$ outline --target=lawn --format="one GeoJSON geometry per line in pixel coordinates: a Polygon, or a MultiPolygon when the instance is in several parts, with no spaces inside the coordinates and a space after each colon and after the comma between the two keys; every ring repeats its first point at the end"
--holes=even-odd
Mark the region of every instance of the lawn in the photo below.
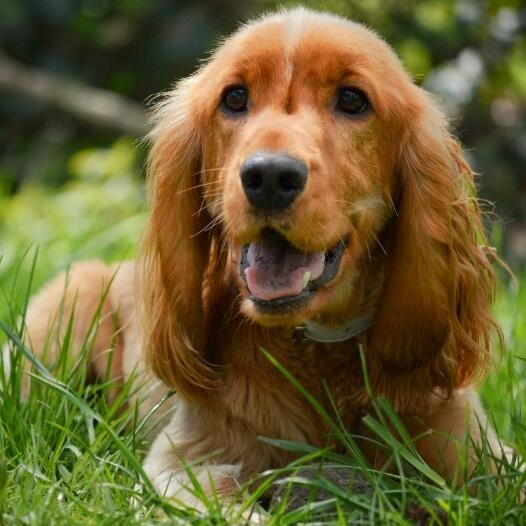
{"type": "MultiPolygon", "coordinates": [[[[381,398],[367,423],[401,469],[398,475],[369,469],[356,447],[354,439],[334,421],[332,425],[349,454],[344,456],[291,443],[274,443],[299,452],[299,460],[283,470],[272,472],[245,490],[241,508],[224,509],[216,499],[203,497],[205,512],[200,514],[165,501],[156,495],[141,470],[141,456],[147,446],[141,438],[141,429],[151,423],[138,421],[134,407],[119,411],[119,400],[109,406],[105,394],[109,385],[84,386],[85,371],[68,363],[67,340],[53,378],[37,366],[27,401],[20,398],[21,364],[27,358],[17,340],[27,299],[48,278],[77,259],[100,257],[112,262],[132,257],[145,219],[143,191],[132,144],[119,140],[111,149],[82,151],[70,162],[75,178],[64,187],[54,190],[36,185],[24,187],[14,199],[0,198],[0,346],[11,336],[16,358],[9,374],[0,364],[0,381],[3,385],[0,407],[0,524],[241,524],[268,488],[282,487],[281,498],[263,518],[267,524],[328,523],[335,524],[526,524],[526,511],[519,497],[525,478],[513,463],[502,462],[498,478],[487,473],[488,452],[482,447],[480,467],[462,487],[452,490],[418,458],[402,430],[394,436],[387,428],[396,429],[399,421],[381,398]],[[292,483],[311,493],[323,489],[323,500],[294,509],[289,504],[292,483]],[[326,467],[343,469],[355,491],[345,491],[331,481],[326,467]],[[325,466],[310,474],[300,467],[312,464],[325,466]]],[[[524,456],[526,452],[526,310],[526,291],[504,280],[494,309],[507,337],[504,355],[496,355],[491,371],[480,390],[482,400],[501,437],[524,456]]]]}

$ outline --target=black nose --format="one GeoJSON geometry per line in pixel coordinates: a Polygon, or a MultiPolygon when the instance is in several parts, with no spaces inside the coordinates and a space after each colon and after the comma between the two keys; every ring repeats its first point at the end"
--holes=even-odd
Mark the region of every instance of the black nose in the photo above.
{"type": "Polygon", "coordinates": [[[307,180],[307,166],[297,158],[283,154],[261,152],[254,155],[243,162],[240,172],[241,182],[248,201],[256,208],[267,211],[279,211],[287,208],[303,190],[307,180]]]}

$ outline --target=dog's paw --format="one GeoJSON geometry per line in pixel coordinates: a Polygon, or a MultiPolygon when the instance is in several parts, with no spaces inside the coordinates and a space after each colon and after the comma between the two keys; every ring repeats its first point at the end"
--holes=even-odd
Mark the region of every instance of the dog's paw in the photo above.
{"type": "Polygon", "coordinates": [[[238,489],[238,485],[237,481],[241,469],[239,465],[225,464],[220,464],[216,465],[207,465],[189,468],[182,468],[178,470],[172,469],[165,469],[151,476],[151,480],[154,486],[160,495],[164,497],[188,503],[193,503],[196,496],[207,495],[211,497],[216,496],[227,496],[236,493],[238,489]]]}

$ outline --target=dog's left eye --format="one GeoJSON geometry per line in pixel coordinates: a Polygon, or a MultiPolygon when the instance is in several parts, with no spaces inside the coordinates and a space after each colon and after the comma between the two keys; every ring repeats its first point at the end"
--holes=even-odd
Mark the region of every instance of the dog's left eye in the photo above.
{"type": "Polygon", "coordinates": [[[246,112],[248,108],[248,89],[243,86],[234,86],[234,87],[227,89],[223,94],[221,102],[221,106],[229,112],[238,113],[246,112]]]}
{"type": "Polygon", "coordinates": [[[339,89],[336,107],[339,111],[352,115],[357,115],[365,112],[370,108],[370,104],[366,95],[360,90],[356,88],[343,87],[339,89]]]}

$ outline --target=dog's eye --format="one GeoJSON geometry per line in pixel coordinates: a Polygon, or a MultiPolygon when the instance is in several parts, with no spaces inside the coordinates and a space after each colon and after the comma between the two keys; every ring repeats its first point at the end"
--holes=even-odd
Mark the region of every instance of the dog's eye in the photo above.
{"type": "Polygon", "coordinates": [[[352,115],[355,115],[363,113],[371,107],[365,94],[360,90],[356,88],[343,87],[338,90],[338,97],[336,107],[339,111],[352,115]]]}
{"type": "Polygon", "coordinates": [[[223,94],[221,104],[223,108],[230,112],[239,113],[246,112],[248,107],[248,89],[243,86],[236,86],[227,89],[223,94]]]}

